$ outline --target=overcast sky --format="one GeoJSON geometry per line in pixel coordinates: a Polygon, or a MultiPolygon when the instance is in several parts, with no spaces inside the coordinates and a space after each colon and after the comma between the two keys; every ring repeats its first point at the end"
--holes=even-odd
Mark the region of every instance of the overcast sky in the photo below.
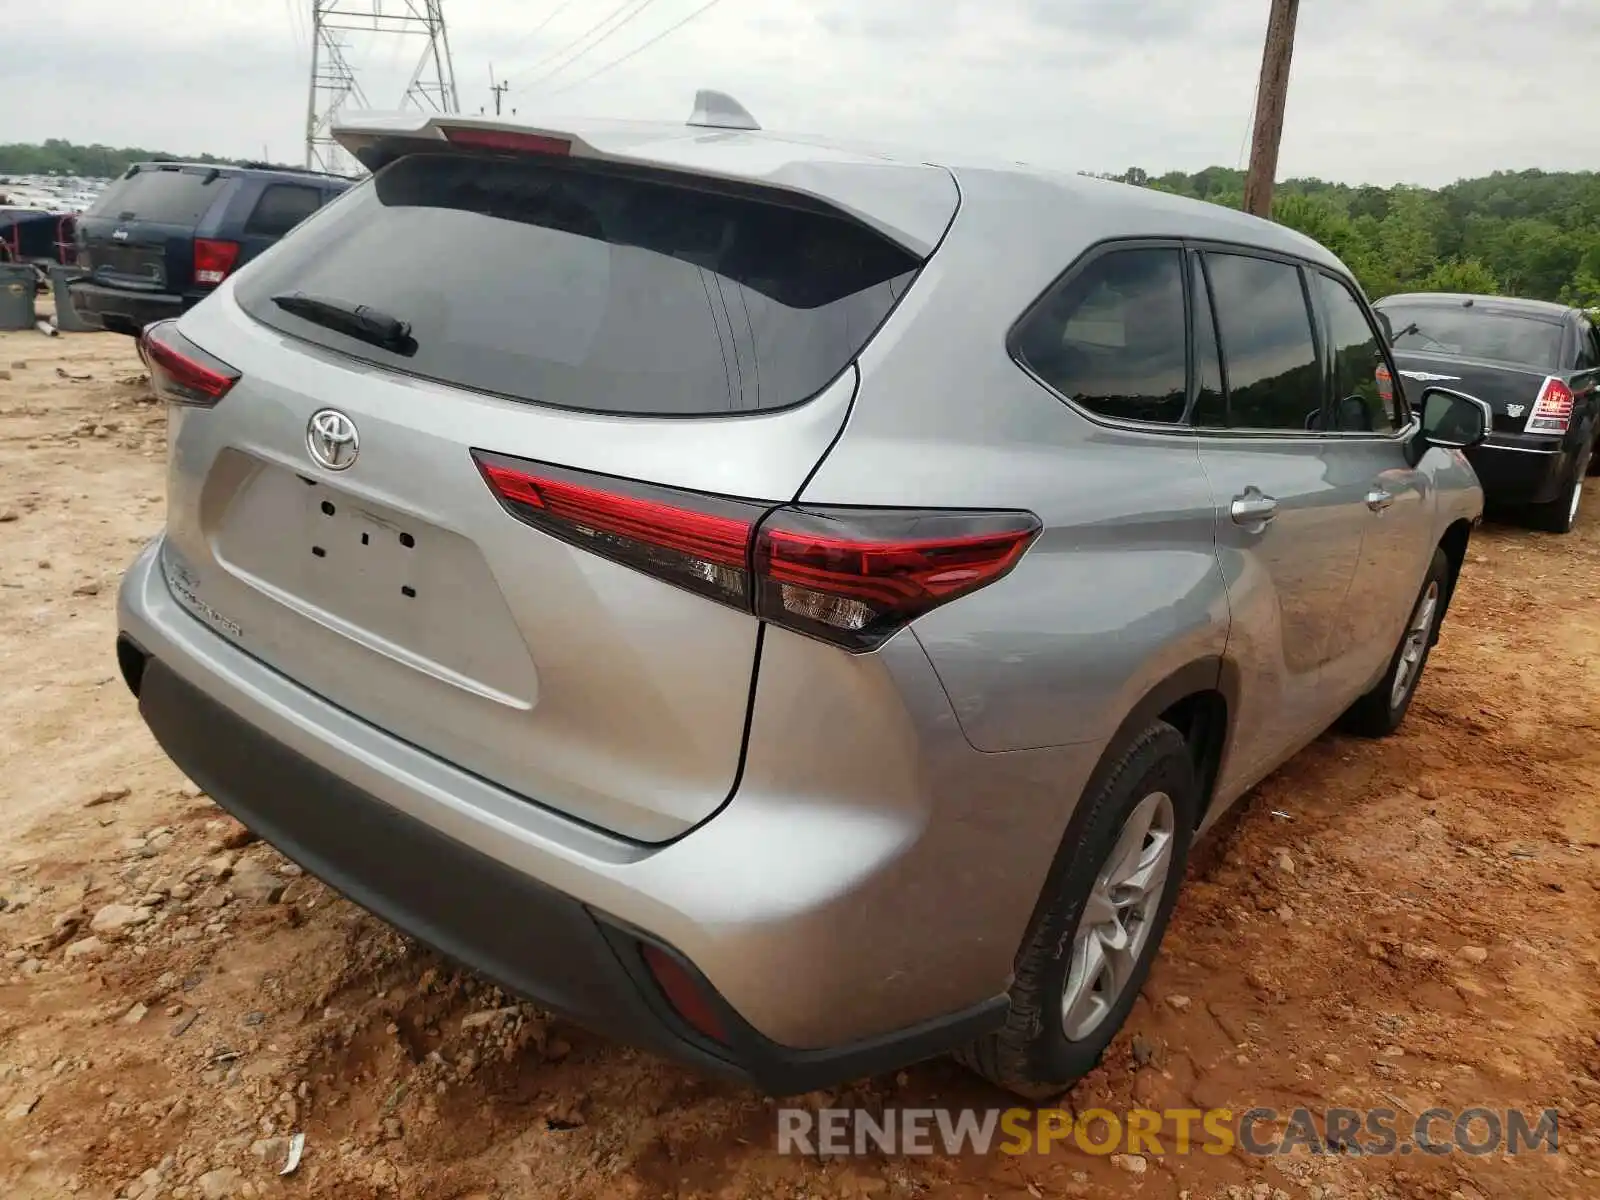
{"type": "MultiPolygon", "coordinates": [[[[686,118],[697,86],[730,90],[768,127],[996,154],[1069,169],[1117,171],[1136,165],[1151,171],[1241,165],[1269,0],[720,0],[675,32],[610,70],[605,67],[703,6],[704,0],[444,0],[463,110],[491,104],[489,65],[514,85],[508,101],[524,117],[562,113],[686,118]],[[618,20],[573,43],[616,11],[618,20]]],[[[1313,175],[1348,182],[1440,184],[1497,169],[1594,169],[1600,156],[1600,115],[1580,81],[1600,60],[1600,0],[1302,0],[1279,176],[1313,175]]],[[[303,155],[310,0],[0,0],[4,68],[0,72],[0,142],[54,137],[188,153],[204,151],[299,161],[303,155]]],[[[418,48],[353,33],[347,51],[375,108],[395,106],[418,48]]],[[[341,8],[370,9],[375,0],[341,0],[341,8]]],[[[375,1],[398,11],[404,0],[375,1]]]]}

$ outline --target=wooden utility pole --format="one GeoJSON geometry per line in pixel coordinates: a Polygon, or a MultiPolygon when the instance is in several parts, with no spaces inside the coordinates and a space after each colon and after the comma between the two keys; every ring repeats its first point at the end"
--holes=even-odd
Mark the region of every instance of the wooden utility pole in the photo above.
{"type": "Polygon", "coordinates": [[[502,96],[510,90],[507,82],[496,82],[496,77],[491,63],[490,67],[491,89],[494,95],[495,115],[500,117],[502,110],[502,96]]]}
{"type": "Polygon", "coordinates": [[[1299,0],[1272,0],[1259,81],[1257,105],[1249,170],[1245,190],[1245,211],[1260,217],[1269,218],[1282,133],[1299,0]]]}

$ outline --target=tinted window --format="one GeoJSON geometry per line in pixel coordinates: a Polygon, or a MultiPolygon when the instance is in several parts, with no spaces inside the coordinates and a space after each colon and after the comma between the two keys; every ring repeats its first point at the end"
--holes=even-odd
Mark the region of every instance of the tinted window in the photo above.
{"type": "Polygon", "coordinates": [[[1196,339],[1196,369],[1198,380],[1198,391],[1194,409],[1190,417],[1192,424],[1209,427],[1223,427],[1227,425],[1227,415],[1215,326],[1208,288],[1200,258],[1194,257],[1192,268],[1192,293],[1194,300],[1196,339]]]}
{"type": "Polygon", "coordinates": [[[317,188],[295,185],[274,184],[264,188],[246,224],[245,233],[281,237],[322,205],[322,194],[317,188]]]}
{"type": "Polygon", "coordinates": [[[1393,389],[1377,336],[1358,301],[1344,284],[1320,273],[1314,275],[1328,327],[1329,353],[1333,368],[1334,390],[1333,429],[1343,432],[1393,432],[1397,427],[1392,401],[1393,389]]]}
{"type": "Polygon", "coordinates": [[[189,226],[195,226],[226,187],[227,180],[210,172],[159,168],[145,168],[132,175],[110,185],[87,215],[97,217],[189,226]]]}
{"type": "Polygon", "coordinates": [[[1321,413],[1321,373],[1298,267],[1280,262],[1231,254],[1209,254],[1208,262],[1228,379],[1230,425],[1236,428],[1304,431],[1321,413]]]}
{"type": "Polygon", "coordinates": [[[1054,389],[1099,415],[1130,420],[1170,423],[1182,421],[1186,396],[1186,342],[1181,250],[1175,249],[1130,249],[1106,254],[1069,279],[1032,314],[1019,334],[1018,352],[1027,365],[1054,389]]]}
{"type": "Polygon", "coordinates": [[[702,415],[767,410],[794,404],[818,392],[855,357],[914,276],[920,261],[864,226],[797,201],[771,202],[575,164],[416,154],[397,161],[307,225],[240,288],[239,298],[250,315],[273,327],[364,360],[455,385],[566,408],[628,414],[702,415]],[[368,305],[410,323],[416,353],[404,357],[285,313],[270,298],[294,292],[368,305]]]}
{"type": "Polygon", "coordinates": [[[1479,307],[1450,306],[1400,303],[1383,305],[1394,333],[1393,346],[1398,350],[1487,359],[1553,370],[1559,369],[1563,328],[1558,322],[1503,312],[1488,312],[1479,307]]]}

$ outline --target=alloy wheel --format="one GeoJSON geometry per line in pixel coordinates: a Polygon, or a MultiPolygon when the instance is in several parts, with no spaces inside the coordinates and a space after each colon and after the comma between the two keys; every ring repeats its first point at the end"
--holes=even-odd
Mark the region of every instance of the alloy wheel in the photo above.
{"type": "Polygon", "coordinates": [[[1426,654],[1441,593],[1439,581],[1433,580],[1419,602],[1405,635],[1391,693],[1391,708],[1398,709],[1405,700],[1419,677],[1423,660],[1426,654]]]}
{"type": "Polygon", "coordinates": [[[1092,886],[1073,939],[1070,964],[1062,998],[1061,1015],[1063,1032],[1070,1041],[1081,1041],[1093,1034],[1120,1000],[1148,944],[1172,864],[1176,829],[1174,804],[1166,792],[1152,792],[1131,811],[1092,886]]]}

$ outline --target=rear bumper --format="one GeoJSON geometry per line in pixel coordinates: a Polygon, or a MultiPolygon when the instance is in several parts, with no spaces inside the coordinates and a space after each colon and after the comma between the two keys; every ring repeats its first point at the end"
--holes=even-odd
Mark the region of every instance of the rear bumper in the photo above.
{"type": "MultiPolygon", "coordinates": [[[[1099,755],[1095,745],[982,756],[964,744],[916,640],[893,641],[873,669],[912,672],[918,697],[940,696],[928,720],[945,732],[934,761],[895,769],[901,730],[872,730],[873,767],[865,770],[836,739],[831,760],[796,727],[793,712],[775,710],[769,750],[759,703],[740,795],[720,814],[674,843],[644,847],[582,825],[439,761],[327,704],[240,650],[181,607],[164,580],[157,541],[130,568],[119,599],[119,656],[146,721],[175,763],[222,805],[304,867],[384,919],[515,992],[598,1032],[777,1094],[791,1094],[907,1065],[968,1041],[1004,1020],[1013,959],[1078,791],[1099,755]],[[644,941],[666,950],[687,968],[726,1032],[722,1044],[698,1034],[663,997],[641,958],[644,941]],[[898,780],[941,793],[924,806],[898,780]]],[[[814,736],[832,736],[831,721],[860,725],[847,694],[814,736]]],[[[761,666],[764,679],[793,671],[781,647],[761,666]]],[[[815,705],[815,684],[795,679],[796,702],[815,705]]],[[[862,671],[856,659],[840,655],[828,659],[862,671]]]]}
{"type": "Polygon", "coordinates": [[[140,712],[167,754],[218,803],[296,862],[369,911],[518,995],[613,1039],[779,1094],[792,1094],[897,1067],[948,1048],[989,1028],[1005,1011],[1000,1001],[886,1038],[823,1051],[800,1051],[777,1045],[750,1028],[700,979],[730,1044],[719,1048],[686,1024],[663,998],[642,957],[640,937],[629,928],[405,815],[274,741],[151,657],[137,663],[138,650],[126,641],[118,649],[138,683],[140,712]]]}
{"type": "Polygon", "coordinates": [[[1516,505],[1544,503],[1555,499],[1571,468],[1571,455],[1563,443],[1518,435],[1495,434],[1487,441],[1467,451],[1467,456],[1480,480],[1487,504],[1516,505]]]}
{"type": "Polygon", "coordinates": [[[136,335],[148,324],[182,315],[196,302],[184,296],[114,288],[86,282],[75,282],[68,286],[74,310],[86,323],[106,331],[136,335]]]}

